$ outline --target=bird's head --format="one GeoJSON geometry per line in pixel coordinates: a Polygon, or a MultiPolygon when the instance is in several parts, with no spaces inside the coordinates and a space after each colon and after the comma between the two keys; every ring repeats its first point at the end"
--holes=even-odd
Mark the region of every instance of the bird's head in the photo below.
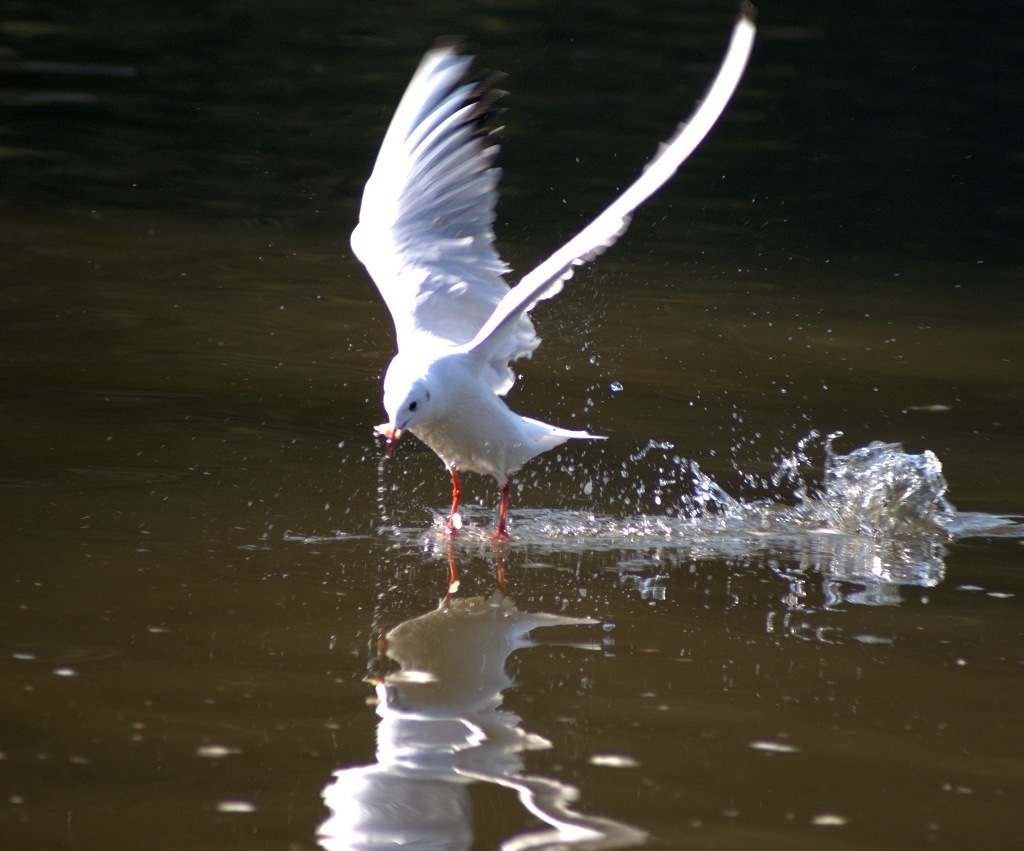
{"type": "Polygon", "coordinates": [[[428,374],[423,373],[423,364],[408,363],[397,356],[390,364],[384,380],[384,405],[389,417],[389,422],[376,427],[376,431],[386,437],[387,455],[390,456],[399,438],[404,431],[428,420],[431,416],[434,395],[428,374]]]}

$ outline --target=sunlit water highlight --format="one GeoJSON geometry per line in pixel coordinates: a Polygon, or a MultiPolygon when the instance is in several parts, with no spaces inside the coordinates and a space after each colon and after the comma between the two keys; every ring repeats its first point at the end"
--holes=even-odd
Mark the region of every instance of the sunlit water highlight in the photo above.
{"type": "MultiPolygon", "coordinates": [[[[900,444],[876,442],[842,455],[832,449],[838,433],[822,437],[813,431],[777,463],[768,480],[772,495],[748,499],[736,498],[695,463],[674,454],[672,444],[651,442],[621,468],[629,472],[633,493],[653,491],[655,505],[664,505],[664,511],[617,516],[605,511],[523,507],[511,513],[512,546],[539,552],[619,551],[625,556],[657,550],[661,559],[675,562],[719,558],[748,561],[760,557],[776,563],[780,554],[794,559],[800,571],[814,570],[828,580],[855,584],[868,590],[845,596],[852,602],[883,604],[898,600],[890,589],[899,586],[935,587],[943,578],[947,543],[966,537],[1024,537],[1021,518],[958,512],[948,498],[940,460],[933,452],[907,453],[900,444]],[[823,466],[815,476],[810,458],[814,448],[824,453],[823,466]],[[654,486],[650,485],[652,455],[659,456],[654,486]]],[[[444,531],[447,513],[439,510],[429,527],[395,524],[382,527],[382,534],[391,541],[443,557],[450,553],[451,541],[444,531]]],[[[493,511],[477,504],[463,507],[463,527],[456,537],[461,555],[485,554],[493,549],[493,511]]],[[[290,539],[311,544],[330,540],[332,536],[292,534],[290,539]]],[[[629,504],[621,494],[609,501],[629,504]]],[[[592,472],[588,482],[603,478],[592,472]]],[[[601,490],[597,497],[608,499],[608,492],[601,490]]]]}
{"type": "MultiPolygon", "coordinates": [[[[844,455],[832,450],[833,434],[822,440],[814,433],[799,444],[793,454],[779,461],[770,480],[775,487],[774,496],[747,500],[735,497],[694,462],[672,455],[673,476],[666,476],[663,469],[655,490],[655,503],[666,506],[663,513],[643,513],[624,518],[593,511],[524,508],[512,511],[516,542],[533,546],[548,544],[563,550],[580,541],[589,550],[667,542],[695,545],[718,541],[770,540],[774,547],[802,537],[822,535],[853,536],[875,540],[927,540],[937,543],[976,535],[1021,536],[1020,518],[958,512],[946,496],[948,488],[939,458],[931,451],[910,455],[897,443],[875,442],[844,455]],[[808,442],[819,439],[826,456],[818,485],[806,475],[808,442]],[[783,501],[782,492],[791,493],[790,505],[783,501]]],[[[464,525],[459,537],[464,540],[488,540],[492,511],[480,506],[465,506],[462,511],[464,525]]],[[[399,525],[383,527],[384,533],[400,541],[421,542],[441,532],[448,515],[438,514],[426,539],[421,528],[399,525]]],[[[649,449],[672,450],[671,444],[652,444],[631,458],[637,462],[649,449]]],[[[643,484],[632,485],[639,492],[649,487],[643,484]]]]}

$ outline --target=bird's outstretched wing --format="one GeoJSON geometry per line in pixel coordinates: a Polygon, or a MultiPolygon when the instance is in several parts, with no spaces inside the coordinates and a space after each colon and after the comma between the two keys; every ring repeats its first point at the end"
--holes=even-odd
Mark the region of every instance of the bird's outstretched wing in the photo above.
{"type": "MultiPolygon", "coordinates": [[[[371,274],[392,316],[400,352],[417,346],[460,345],[472,339],[510,289],[503,276],[508,270],[495,249],[493,228],[500,170],[492,164],[499,149],[486,125],[493,101],[501,94],[483,83],[464,81],[473,57],[459,55],[453,45],[433,49],[424,56],[393,117],[363,195],[359,222],[351,237],[354,252],[371,274]]],[[[510,324],[504,343],[508,360],[531,353],[539,341],[525,313],[510,324]]],[[[506,362],[487,377],[495,392],[504,393],[512,386],[513,375],[506,362]]]]}
{"type": "Polygon", "coordinates": [[[753,5],[744,1],[726,54],[715,78],[705,97],[694,113],[660,149],[637,180],[632,184],[588,226],[522,279],[503,299],[473,339],[460,348],[472,352],[493,369],[509,349],[508,336],[529,310],[540,300],[551,298],[561,290],[564,281],[571,277],[575,268],[591,260],[613,243],[627,228],[632,212],[669,180],[684,161],[696,148],[720,116],[738,84],[752,49],[755,31],[753,5]]]}

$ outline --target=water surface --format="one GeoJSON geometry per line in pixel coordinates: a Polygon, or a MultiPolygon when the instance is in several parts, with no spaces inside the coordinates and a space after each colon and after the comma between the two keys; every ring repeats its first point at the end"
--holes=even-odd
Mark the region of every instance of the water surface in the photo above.
{"type": "Polygon", "coordinates": [[[953,3],[835,9],[799,2],[763,5],[755,57],[734,104],[677,180],[647,206],[617,246],[535,314],[544,343],[509,398],[516,411],[610,436],[608,442],[547,454],[519,476],[506,549],[488,542],[497,495],[492,481],[467,477],[466,532],[454,543],[436,533],[447,510],[448,477],[431,453],[411,440],[384,466],[371,427],[381,421],[380,378],[393,349],[389,317],[347,246],[363,182],[407,78],[434,35],[464,32],[486,67],[508,72],[498,246],[518,271],[528,270],[626,184],[701,94],[722,52],[734,14],[733,3],[423,5],[224,2],[200,11],[27,1],[0,16],[0,274],[4,569],[0,574],[0,825],[7,848],[351,848],[360,818],[383,831],[382,802],[402,801],[400,837],[434,835],[437,848],[622,847],[646,841],[671,847],[761,848],[1020,847],[1024,774],[1023,541],[1015,517],[1024,514],[1020,142],[1010,3],[981,6],[966,21],[953,3]],[[837,461],[877,444],[856,484],[835,475],[837,461]],[[912,493],[915,469],[934,487],[918,500],[912,493]],[[453,566],[461,585],[446,598],[453,566]]]}

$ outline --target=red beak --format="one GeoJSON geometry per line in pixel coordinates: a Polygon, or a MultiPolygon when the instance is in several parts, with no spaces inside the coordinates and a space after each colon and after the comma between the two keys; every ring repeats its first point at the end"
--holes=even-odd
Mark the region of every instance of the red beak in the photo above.
{"type": "Polygon", "coordinates": [[[403,432],[402,429],[388,423],[375,426],[374,431],[385,438],[385,454],[388,459],[392,456],[395,446],[403,432]]]}

